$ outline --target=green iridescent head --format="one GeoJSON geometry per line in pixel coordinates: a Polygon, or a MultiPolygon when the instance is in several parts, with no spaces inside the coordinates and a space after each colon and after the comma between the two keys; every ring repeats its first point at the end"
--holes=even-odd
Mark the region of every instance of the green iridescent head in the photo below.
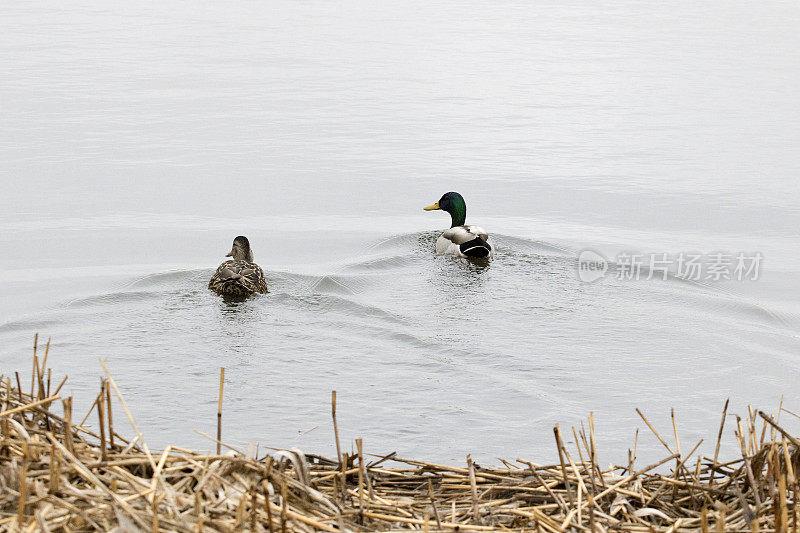
{"type": "Polygon", "coordinates": [[[456,192],[447,192],[442,196],[438,202],[424,208],[424,210],[442,210],[448,212],[451,216],[452,223],[451,227],[464,225],[466,217],[466,205],[462,196],[456,192]]]}

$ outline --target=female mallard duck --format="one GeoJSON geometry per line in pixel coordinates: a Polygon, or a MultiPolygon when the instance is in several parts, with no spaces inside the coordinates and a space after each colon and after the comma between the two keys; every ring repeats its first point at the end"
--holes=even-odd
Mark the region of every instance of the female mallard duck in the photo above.
{"type": "Polygon", "coordinates": [[[452,223],[451,228],[447,230],[436,240],[436,254],[449,254],[457,257],[486,258],[493,256],[494,248],[485,230],[477,226],[471,225],[465,225],[466,211],[466,205],[462,196],[455,192],[446,192],[438,202],[423,208],[427,211],[434,210],[444,210],[451,215],[452,223]]]}
{"type": "Polygon", "coordinates": [[[234,239],[231,252],[225,256],[233,259],[221,264],[216,271],[209,282],[208,288],[222,296],[243,297],[249,296],[254,293],[267,293],[267,286],[262,269],[253,262],[253,254],[248,239],[243,236],[238,236],[234,239]]]}

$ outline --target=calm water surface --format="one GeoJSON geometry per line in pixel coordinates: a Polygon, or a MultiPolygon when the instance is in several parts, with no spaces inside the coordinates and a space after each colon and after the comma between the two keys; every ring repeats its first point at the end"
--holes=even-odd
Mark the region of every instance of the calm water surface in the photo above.
{"type": "MultiPolygon", "coordinates": [[[[711,444],[725,398],[743,415],[748,404],[774,410],[783,394],[787,408],[800,410],[796,397],[800,340],[800,204],[799,5],[795,2],[614,2],[340,2],[169,2],[16,2],[0,6],[1,115],[0,142],[0,372],[28,375],[33,334],[53,337],[52,367],[71,376],[64,392],[75,395],[79,411],[88,407],[102,373],[97,359],[104,357],[151,445],[214,446],[192,430],[214,432],[218,367],[226,367],[224,440],[243,448],[249,441],[334,455],[329,400],[336,388],[343,440],[364,436],[368,450],[460,462],[468,452],[489,463],[496,457],[553,459],[552,425],[575,425],[593,410],[603,459],[622,461],[640,422],[633,408],[640,407],[669,435],[669,408],[675,407],[685,447],[703,437],[711,444]],[[580,282],[575,257],[586,247],[612,258],[621,252],[762,252],[762,278],[755,282],[694,283],[678,280],[580,282]],[[433,244],[448,216],[420,210],[451,189],[467,197],[468,219],[495,234],[499,254],[488,266],[433,256],[433,244]],[[227,303],[205,290],[206,282],[238,233],[248,235],[272,291],[242,303],[227,303]]],[[[639,455],[661,455],[657,440],[642,434],[639,455]]]]}

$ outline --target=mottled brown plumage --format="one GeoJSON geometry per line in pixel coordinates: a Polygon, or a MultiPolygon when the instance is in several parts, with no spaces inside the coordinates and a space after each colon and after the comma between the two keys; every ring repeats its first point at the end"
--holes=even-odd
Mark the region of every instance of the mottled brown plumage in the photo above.
{"type": "Polygon", "coordinates": [[[208,288],[221,296],[246,297],[255,293],[264,293],[268,292],[263,270],[253,262],[253,254],[247,238],[243,236],[238,236],[234,240],[231,252],[226,255],[234,259],[222,263],[209,281],[208,288]]]}

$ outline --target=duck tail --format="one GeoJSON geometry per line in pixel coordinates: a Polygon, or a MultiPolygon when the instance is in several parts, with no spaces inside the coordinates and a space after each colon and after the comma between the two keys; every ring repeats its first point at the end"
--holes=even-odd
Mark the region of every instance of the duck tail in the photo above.
{"type": "Polygon", "coordinates": [[[252,288],[247,285],[242,279],[228,278],[230,279],[221,279],[210,284],[209,288],[218,294],[224,296],[230,296],[239,297],[248,296],[254,292],[252,288]]]}
{"type": "Polygon", "coordinates": [[[463,255],[467,257],[484,258],[489,256],[491,252],[491,248],[487,241],[481,236],[479,236],[474,239],[463,243],[459,245],[460,250],[463,255]]]}

